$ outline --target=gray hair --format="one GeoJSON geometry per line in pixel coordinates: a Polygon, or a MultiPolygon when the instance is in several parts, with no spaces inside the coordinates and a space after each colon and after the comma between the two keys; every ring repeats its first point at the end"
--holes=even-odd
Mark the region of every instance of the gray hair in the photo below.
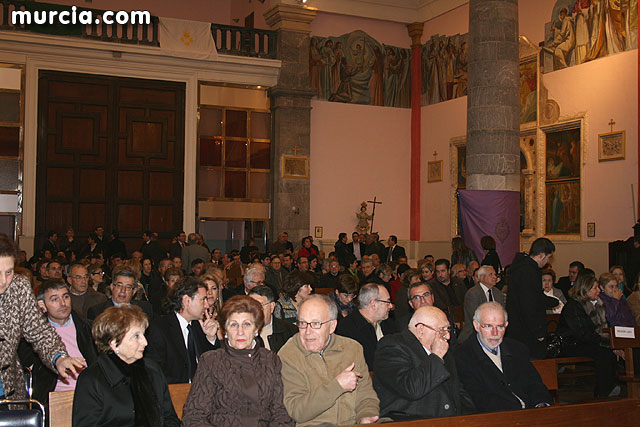
{"type": "Polygon", "coordinates": [[[361,266],[368,265],[373,265],[373,260],[369,258],[365,259],[364,258],[361,262],[361,266]]]}
{"type": "Polygon", "coordinates": [[[374,283],[370,283],[361,287],[358,296],[358,308],[363,309],[369,306],[372,301],[379,299],[380,295],[379,289],[379,285],[374,283]]]}
{"type": "Polygon", "coordinates": [[[408,286],[407,293],[407,297],[409,302],[411,299],[411,295],[410,293],[411,289],[422,286],[426,286],[429,290],[429,291],[432,295],[433,293],[431,286],[428,282],[417,282],[415,283],[411,284],[408,286]]]}
{"type": "Polygon", "coordinates": [[[265,276],[265,275],[264,271],[254,267],[248,269],[245,273],[243,280],[245,285],[247,284],[257,276],[259,275],[262,276],[262,280],[264,280],[265,276]]]}
{"type": "Polygon", "coordinates": [[[481,319],[482,312],[490,310],[498,311],[503,313],[505,322],[505,324],[508,320],[508,316],[507,312],[502,305],[496,302],[485,302],[479,306],[475,311],[473,316],[473,320],[479,323],[481,323],[480,317],[481,319]]]}
{"type": "Polygon", "coordinates": [[[303,305],[310,301],[315,300],[319,300],[323,302],[326,306],[328,310],[329,314],[329,320],[338,320],[338,309],[336,305],[328,296],[320,294],[311,294],[310,296],[304,299],[298,308],[298,316],[301,311],[303,306],[303,305]]]}
{"type": "Polygon", "coordinates": [[[490,273],[490,269],[493,270],[494,270],[492,266],[488,265],[483,265],[477,270],[477,274],[478,278],[485,276],[490,273]]]}

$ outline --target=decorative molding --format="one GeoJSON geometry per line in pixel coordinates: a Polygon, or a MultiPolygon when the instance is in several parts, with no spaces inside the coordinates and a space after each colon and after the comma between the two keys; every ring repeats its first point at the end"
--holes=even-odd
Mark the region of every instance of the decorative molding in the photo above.
{"type": "Polygon", "coordinates": [[[280,3],[271,8],[264,13],[265,20],[272,30],[282,30],[309,33],[311,32],[310,25],[317,13],[317,9],[312,7],[295,5],[280,3]]]}

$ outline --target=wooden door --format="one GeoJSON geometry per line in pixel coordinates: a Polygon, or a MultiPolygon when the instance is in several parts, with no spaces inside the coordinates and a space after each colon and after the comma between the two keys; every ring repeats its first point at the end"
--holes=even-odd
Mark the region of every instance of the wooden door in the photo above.
{"type": "Polygon", "coordinates": [[[39,76],[38,146],[36,218],[36,250],[40,248],[49,230],[57,231],[62,236],[69,225],[76,229],[76,238],[83,239],[100,224],[108,231],[117,229],[130,252],[140,246],[142,232],[147,229],[156,232],[165,243],[174,233],[182,228],[184,159],[184,107],[185,87],[183,83],[42,71],[39,76]]]}

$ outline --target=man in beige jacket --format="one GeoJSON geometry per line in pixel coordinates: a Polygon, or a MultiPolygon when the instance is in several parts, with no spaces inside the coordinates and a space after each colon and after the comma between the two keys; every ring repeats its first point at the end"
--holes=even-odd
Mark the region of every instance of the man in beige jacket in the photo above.
{"type": "Polygon", "coordinates": [[[379,400],[373,388],[361,345],[349,338],[334,335],[337,322],[337,307],[324,295],[312,295],[301,303],[298,312],[298,324],[299,332],[286,343],[278,353],[282,362],[282,373],[284,388],[284,404],[289,414],[296,422],[296,426],[303,426],[323,424],[348,425],[373,423],[379,419],[379,400]]]}

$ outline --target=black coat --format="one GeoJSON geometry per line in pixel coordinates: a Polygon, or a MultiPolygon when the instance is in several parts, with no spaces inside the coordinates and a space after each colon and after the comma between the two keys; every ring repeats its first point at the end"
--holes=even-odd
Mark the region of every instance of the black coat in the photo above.
{"type": "Polygon", "coordinates": [[[541,403],[553,404],[552,399],[539,374],[530,361],[527,346],[517,341],[505,338],[500,346],[500,352],[502,367],[502,373],[486,354],[474,334],[455,351],[456,364],[463,387],[471,395],[478,412],[493,412],[522,409],[521,403],[514,395],[518,396],[525,404],[525,408],[532,408],[541,403]]]}
{"type": "MultiPolygon", "coordinates": [[[[155,319],[151,322],[147,332],[148,345],[145,351],[145,359],[149,359],[155,361],[161,368],[164,373],[169,384],[184,383],[189,383],[189,366],[188,353],[176,313],[172,313],[155,319]]],[[[201,328],[199,322],[193,320],[192,324],[199,352],[198,358],[204,352],[219,348],[220,344],[218,339],[214,345],[209,342],[201,328]]]]}
{"type": "MultiPolygon", "coordinates": [[[[48,402],[49,392],[54,391],[57,383],[58,373],[53,371],[43,364],[31,345],[22,338],[18,350],[20,361],[23,366],[32,366],[32,370],[33,390],[32,397],[45,405],[48,402]]],[[[90,366],[98,359],[98,353],[93,340],[89,323],[72,310],[71,314],[76,332],[76,340],[79,350],[86,362],[86,366],[90,366]]]]}
{"type": "Polygon", "coordinates": [[[541,278],[541,270],[536,262],[531,257],[521,254],[517,254],[509,271],[508,291],[506,301],[506,308],[509,318],[509,323],[506,335],[523,343],[528,347],[532,357],[539,359],[545,357],[545,348],[544,343],[538,340],[546,335],[546,297],[543,292],[541,278]]]}
{"type": "MultiPolygon", "coordinates": [[[[88,309],[87,314],[87,320],[92,324],[95,318],[103,312],[108,308],[115,306],[112,299],[108,299],[102,303],[93,306],[88,309]]],[[[130,304],[134,305],[139,306],[150,321],[153,319],[153,309],[150,303],[146,301],[132,299],[130,304]]]]}
{"type": "Polygon", "coordinates": [[[143,254],[143,258],[148,258],[153,259],[154,265],[158,265],[159,261],[167,257],[167,253],[166,249],[161,246],[159,242],[155,240],[152,240],[147,243],[145,243],[141,246],[140,250],[143,254]]]}
{"type": "Polygon", "coordinates": [[[432,279],[428,284],[433,292],[434,300],[434,306],[446,312],[449,311],[450,316],[453,309],[453,306],[460,306],[464,305],[464,298],[467,291],[467,288],[463,281],[458,278],[452,277],[451,276],[449,285],[445,286],[436,279],[432,279]]]}
{"type": "Polygon", "coordinates": [[[158,273],[157,279],[152,279],[150,283],[147,291],[149,302],[152,306],[153,312],[155,316],[163,315],[162,302],[166,296],[168,291],[168,286],[158,273]]]}
{"type": "MultiPolygon", "coordinates": [[[[361,257],[365,255],[366,253],[366,244],[362,243],[359,244],[360,248],[360,253],[361,257]]],[[[347,250],[352,254],[355,256],[354,245],[354,243],[352,242],[348,244],[347,245],[347,250]]]]}
{"type": "Polygon", "coordinates": [[[562,291],[566,299],[569,300],[570,297],[568,293],[572,286],[572,282],[570,280],[569,276],[564,276],[560,278],[559,278],[558,282],[554,286],[562,291]]]}
{"type": "MultiPolygon", "coordinates": [[[[108,355],[102,353],[95,364],[86,369],[79,375],[74,397],[72,423],[72,427],[134,427],[135,416],[133,399],[128,380],[108,355]]],[[[159,427],[180,426],[180,421],[175,412],[163,373],[155,362],[144,359],[144,365],[152,382],[151,386],[157,398],[161,410],[163,423],[159,427]]]]}
{"type": "MultiPolygon", "coordinates": [[[[268,336],[268,338],[270,349],[273,353],[277,353],[284,344],[293,336],[298,333],[298,329],[293,323],[279,319],[272,315],[272,334],[268,336]]],[[[259,335],[256,340],[261,347],[264,347],[264,343],[259,335]]]]}
{"type": "Polygon", "coordinates": [[[389,252],[392,250],[391,258],[391,262],[395,263],[397,264],[400,257],[405,257],[406,259],[406,253],[405,248],[398,245],[397,245],[392,249],[392,247],[387,247],[385,251],[384,259],[380,259],[384,263],[385,261],[386,263],[389,258],[389,252]]]}
{"type": "Polygon", "coordinates": [[[499,270],[502,266],[501,261],[498,254],[495,249],[490,249],[486,254],[481,263],[481,265],[489,265],[493,267],[496,273],[497,275],[499,271],[499,270]]]}
{"type": "Polygon", "coordinates": [[[399,333],[384,337],[379,343],[374,365],[373,386],[380,400],[380,415],[397,420],[454,416],[474,412],[473,403],[459,381],[453,356],[447,353],[443,359],[434,354],[428,355],[419,340],[408,329],[399,333]]]}
{"type": "MultiPolygon", "coordinates": [[[[378,342],[374,327],[363,317],[359,310],[356,309],[346,317],[339,320],[335,333],[355,340],[362,345],[365,359],[370,371],[373,370],[375,356],[378,342]]],[[[398,332],[395,323],[390,319],[385,319],[380,325],[384,336],[398,332]]]]}

